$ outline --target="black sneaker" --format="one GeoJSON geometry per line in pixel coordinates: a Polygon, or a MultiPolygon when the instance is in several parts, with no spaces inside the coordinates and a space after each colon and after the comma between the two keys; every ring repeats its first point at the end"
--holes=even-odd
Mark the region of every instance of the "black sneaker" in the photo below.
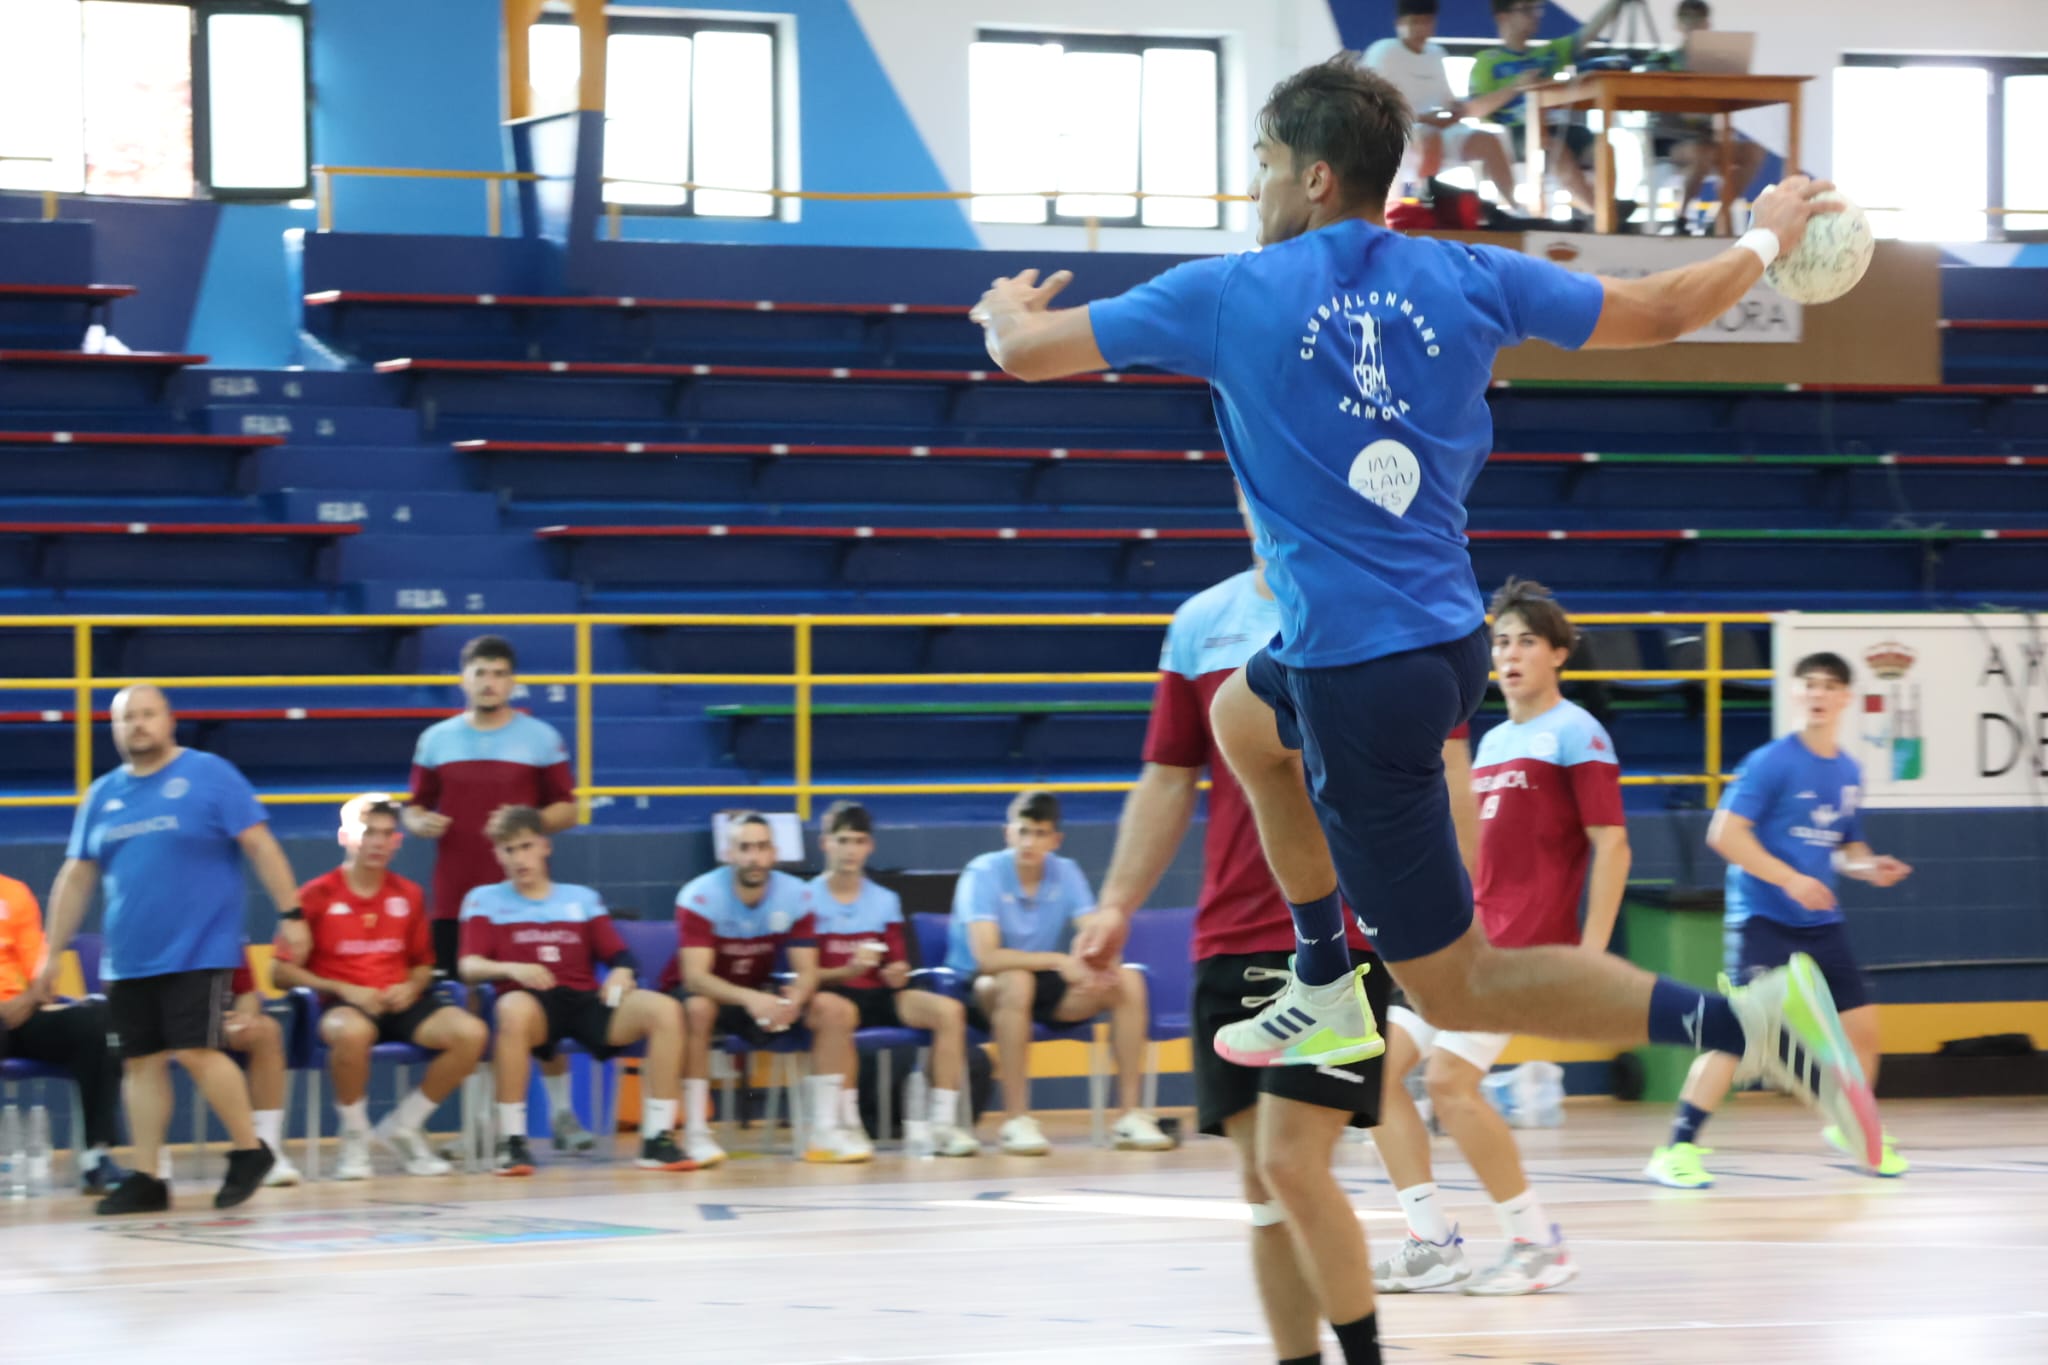
{"type": "Polygon", "coordinates": [[[699,1169],[699,1164],[684,1155],[671,1134],[663,1133],[653,1137],[644,1138],[636,1165],[642,1169],[670,1171],[693,1171],[699,1169]]]}
{"type": "Polygon", "coordinates": [[[245,1202],[254,1195],[276,1162],[276,1155],[260,1139],[256,1148],[231,1150],[228,1155],[227,1173],[215,1197],[214,1206],[218,1209],[232,1208],[245,1202]]]}
{"type": "Polygon", "coordinates": [[[536,1169],[526,1136],[511,1136],[499,1139],[496,1147],[495,1174],[504,1177],[525,1177],[533,1175],[536,1169]]]}
{"type": "Polygon", "coordinates": [[[170,1208],[170,1188],[167,1183],[142,1171],[129,1171],[117,1186],[96,1204],[95,1213],[102,1216],[164,1212],[170,1208]]]}

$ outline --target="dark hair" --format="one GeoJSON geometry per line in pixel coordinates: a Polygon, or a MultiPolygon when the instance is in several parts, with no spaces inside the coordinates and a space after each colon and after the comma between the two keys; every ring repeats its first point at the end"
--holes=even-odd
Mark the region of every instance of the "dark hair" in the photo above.
{"type": "Polygon", "coordinates": [[[1510,577],[1493,596],[1489,605],[1490,614],[1496,623],[1505,615],[1514,614],[1551,646],[1568,650],[1574,648],[1578,639],[1578,631],[1548,588],[1536,581],[1510,577]]]}
{"type": "Polygon", "coordinates": [[[545,838],[547,833],[539,811],[529,806],[506,806],[495,811],[488,820],[485,833],[493,845],[503,845],[526,833],[545,838]]]}
{"type": "Polygon", "coordinates": [[[1711,14],[1710,6],[1707,0],[1680,0],[1675,11],[1681,14],[1692,12],[1711,14]]]}
{"type": "Polygon", "coordinates": [[[833,803],[824,813],[821,826],[826,835],[848,832],[872,835],[873,826],[871,816],[866,807],[857,802],[844,800],[833,803]]]}
{"type": "Polygon", "coordinates": [[[460,655],[460,665],[465,671],[472,662],[480,660],[502,660],[511,668],[517,668],[516,654],[511,643],[502,637],[491,635],[482,635],[465,642],[460,655]]]}
{"type": "Polygon", "coordinates": [[[1025,821],[1050,824],[1056,830],[1061,829],[1062,817],[1061,806],[1057,797],[1049,792],[1029,790],[1019,794],[1009,805],[1007,815],[1009,822],[1025,821]]]}
{"type": "Polygon", "coordinates": [[[766,816],[750,808],[726,812],[726,838],[729,842],[740,827],[748,825],[757,825],[769,830],[772,836],[773,826],[766,816]]]}
{"type": "Polygon", "coordinates": [[[1397,0],[1395,8],[1396,17],[1424,16],[1435,17],[1439,11],[1439,0],[1397,0]]]}
{"type": "Polygon", "coordinates": [[[1805,656],[1797,664],[1793,673],[1794,677],[1802,678],[1811,672],[1821,672],[1830,675],[1846,687],[1853,685],[1853,671],[1850,664],[1838,654],[1824,651],[1805,656]]]}
{"type": "Polygon", "coordinates": [[[1341,52],[1326,61],[1297,72],[1274,87],[1257,120],[1258,136],[1264,143],[1289,147],[1297,174],[1318,160],[1329,164],[1349,202],[1378,204],[1385,200],[1405,154],[1413,116],[1402,93],[1383,77],[1358,65],[1352,54],[1341,52]]]}
{"type": "Polygon", "coordinates": [[[356,812],[358,822],[366,824],[371,816],[385,816],[396,822],[401,822],[401,812],[398,803],[389,799],[368,803],[356,812]]]}
{"type": "Polygon", "coordinates": [[[1511,11],[1520,7],[1527,0],[1492,0],[1491,7],[1493,14],[1497,16],[1511,11]]]}

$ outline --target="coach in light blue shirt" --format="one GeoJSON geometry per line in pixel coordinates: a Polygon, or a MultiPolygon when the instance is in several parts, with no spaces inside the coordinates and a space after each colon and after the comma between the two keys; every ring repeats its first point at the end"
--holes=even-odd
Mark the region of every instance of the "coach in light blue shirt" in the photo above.
{"type": "Polygon", "coordinates": [[[59,957],[76,932],[98,888],[106,890],[103,976],[108,982],[108,1007],[124,1062],[125,1090],[136,1166],[98,1206],[100,1215],[163,1211],[169,1207],[169,1187],[153,1174],[173,1104],[167,1062],[174,1054],[230,1132],[228,1172],[214,1207],[229,1208],[252,1196],[276,1157],[256,1136],[247,1087],[239,1067],[220,1049],[233,969],[243,962],[244,858],[249,859],[284,919],[284,950],[302,959],[309,946],[292,873],[247,779],[228,761],[177,745],[171,704],[158,688],[141,684],[116,694],[111,707],[113,737],[125,763],[94,783],[78,811],[63,867],[51,895],[48,959],[31,989],[49,995],[59,957]]]}

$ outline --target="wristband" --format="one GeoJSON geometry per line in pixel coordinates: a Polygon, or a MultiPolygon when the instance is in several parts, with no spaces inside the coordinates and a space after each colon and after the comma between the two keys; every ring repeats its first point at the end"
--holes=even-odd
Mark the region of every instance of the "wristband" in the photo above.
{"type": "Polygon", "coordinates": [[[305,918],[302,908],[295,907],[280,912],[279,919],[286,921],[301,921],[305,918]]]}
{"type": "Polygon", "coordinates": [[[1750,251],[1757,257],[1763,267],[1768,269],[1778,257],[1782,249],[1780,239],[1773,229],[1762,227],[1752,227],[1733,243],[1736,248],[1750,251]]]}

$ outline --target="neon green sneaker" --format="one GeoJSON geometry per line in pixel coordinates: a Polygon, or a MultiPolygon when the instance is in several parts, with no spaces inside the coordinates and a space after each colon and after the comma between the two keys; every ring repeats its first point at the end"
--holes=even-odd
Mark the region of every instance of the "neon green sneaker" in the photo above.
{"type": "Polygon", "coordinates": [[[1853,1049],[1849,1045],[1823,975],[1811,956],[1798,952],[1782,967],[1765,972],[1727,996],[1745,1032],[1746,1047],[1734,1080],[1737,1085],[1760,1079],[1816,1108],[1850,1140],[1845,1150],[1867,1167],[1877,1171],[1883,1164],[1882,1127],[1875,1101],[1853,1049]]]}
{"type": "Polygon", "coordinates": [[[1677,1143],[1669,1146],[1657,1147],[1643,1173],[1658,1184],[1677,1189],[1700,1189],[1713,1187],[1714,1178],[1703,1166],[1701,1158],[1713,1151],[1692,1143],[1677,1143]]]}
{"type": "Polygon", "coordinates": [[[1248,1007],[1263,1006],[1255,1016],[1220,1028],[1212,1041],[1215,1052],[1227,1061],[1249,1068],[1290,1065],[1337,1066],[1379,1057],[1386,1050],[1362,984],[1371,964],[1359,964],[1345,977],[1323,986],[1306,986],[1293,974],[1291,957],[1287,971],[1252,966],[1244,971],[1247,981],[1281,980],[1285,983],[1270,996],[1245,996],[1242,1002],[1248,1007]]]}
{"type": "MultiPolygon", "coordinates": [[[[1887,1131],[1882,1138],[1882,1157],[1874,1172],[1879,1177],[1894,1178],[1901,1176],[1910,1170],[1910,1163],[1896,1152],[1893,1140],[1887,1131]]],[[[1835,1149],[1853,1157],[1856,1156],[1839,1126],[1830,1125],[1822,1133],[1823,1140],[1835,1149]]]]}

